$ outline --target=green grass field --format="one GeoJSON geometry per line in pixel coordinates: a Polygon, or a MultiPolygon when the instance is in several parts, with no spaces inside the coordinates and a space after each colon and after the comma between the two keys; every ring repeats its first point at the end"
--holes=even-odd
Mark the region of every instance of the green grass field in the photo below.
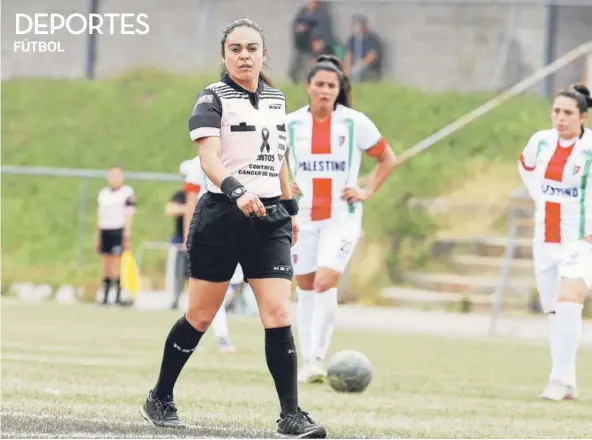
{"type": "MultiPolygon", "coordinates": [[[[127,170],[177,173],[180,162],[197,154],[187,135],[187,121],[199,90],[216,78],[212,75],[177,75],[151,70],[138,70],[118,77],[95,80],[20,79],[2,82],[2,165],[14,165],[105,169],[116,162],[127,170]]],[[[420,246],[435,232],[432,221],[419,213],[407,213],[406,202],[411,197],[434,197],[450,191],[468,178],[478,181],[486,168],[512,167],[511,179],[495,170],[497,183],[487,184],[505,199],[508,194],[508,180],[520,183],[514,164],[532,132],[548,125],[548,103],[536,96],[519,96],[440,143],[396,171],[378,194],[370,200],[365,208],[364,226],[368,237],[387,249],[388,260],[380,264],[381,283],[394,282],[407,267],[420,265],[426,246],[420,246]]],[[[84,228],[84,267],[77,271],[78,243],[78,210],[81,188],[80,179],[30,176],[2,175],[2,252],[7,269],[2,272],[2,284],[24,281],[40,283],[72,283],[95,291],[100,281],[99,262],[93,252],[93,232],[96,222],[96,194],[105,183],[98,179],[89,181],[87,207],[84,228]]],[[[396,152],[400,153],[490,98],[490,93],[430,93],[386,83],[382,84],[355,84],[353,105],[372,119],[396,152]]],[[[136,249],[143,241],[167,241],[171,232],[171,220],[164,215],[165,204],[179,184],[129,181],[136,191],[138,206],[132,242],[136,249]]],[[[307,103],[307,97],[303,85],[281,84],[290,112],[307,103]]],[[[162,277],[163,258],[147,262],[154,282],[162,277]]],[[[374,161],[367,158],[363,163],[364,173],[368,172],[374,161]]],[[[482,200],[482,194],[471,195],[474,200],[482,200]]]]}
{"type": "MultiPolygon", "coordinates": [[[[278,408],[272,382],[267,370],[263,353],[263,332],[256,318],[230,317],[230,330],[239,351],[236,355],[218,355],[211,334],[204,337],[205,352],[194,354],[179,380],[175,395],[182,419],[196,426],[183,431],[162,431],[144,424],[137,411],[157,376],[163,342],[178,314],[167,311],[146,311],[98,308],[91,305],[62,306],[52,303],[28,303],[16,300],[2,299],[2,437],[20,438],[67,437],[121,438],[156,437],[273,437],[278,408]]],[[[579,370],[580,402],[549,403],[536,398],[547,378],[548,354],[545,344],[528,344],[502,340],[464,340],[337,329],[332,350],[359,349],[373,361],[374,379],[367,391],[360,395],[344,395],[333,392],[328,385],[307,385],[300,388],[300,404],[326,426],[331,438],[369,438],[584,438],[592,433],[592,350],[585,348],[580,351],[579,370]]]]}

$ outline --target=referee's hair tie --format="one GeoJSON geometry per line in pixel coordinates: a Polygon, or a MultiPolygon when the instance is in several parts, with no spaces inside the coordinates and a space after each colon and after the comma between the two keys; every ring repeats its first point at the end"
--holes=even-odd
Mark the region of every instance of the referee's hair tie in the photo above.
{"type": "Polygon", "coordinates": [[[294,216],[298,214],[299,210],[298,202],[294,199],[282,199],[281,201],[280,199],[280,204],[284,207],[290,216],[294,216]]]}

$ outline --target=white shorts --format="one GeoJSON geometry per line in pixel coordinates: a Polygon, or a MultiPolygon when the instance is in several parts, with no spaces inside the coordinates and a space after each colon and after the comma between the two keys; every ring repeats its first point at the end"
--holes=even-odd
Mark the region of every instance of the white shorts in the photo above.
{"type": "Polygon", "coordinates": [[[230,281],[230,285],[240,284],[244,282],[244,276],[241,265],[239,263],[230,281]]]}
{"type": "Polygon", "coordinates": [[[303,275],[313,273],[320,267],[329,268],[341,273],[345,271],[361,234],[362,224],[360,216],[352,216],[336,221],[313,223],[302,225],[297,243],[292,247],[292,258],[295,275],[303,275]]]}
{"type": "Polygon", "coordinates": [[[533,257],[536,282],[542,308],[545,313],[549,313],[555,309],[559,283],[561,278],[580,279],[585,283],[588,289],[592,289],[592,243],[581,240],[565,244],[543,243],[535,242],[533,246],[533,257]]]}

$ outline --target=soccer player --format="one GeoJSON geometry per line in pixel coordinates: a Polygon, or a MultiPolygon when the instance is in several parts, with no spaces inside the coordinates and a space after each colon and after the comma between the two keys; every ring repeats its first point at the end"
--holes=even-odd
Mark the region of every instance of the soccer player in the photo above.
{"type": "Polygon", "coordinates": [[[189,301],[187,312],[172,328],[165,343],[159,378],[141,410],[143,417],[157,426],[177,428],[186,426],[179,420],[173,398],[173,389],[180,372],[199,342],[223,302],[229,282],[239,263],[257,298],[260,317],[265,330],[265,356],[280,403],[280,414],[277,420],[277,432],[285,436],[300,438],[325,438],[327,431],[299,407],[297,387],[297,356],[288,313],[293,268],[291,262],[290,247],[298,238],[297,214],[298,205],[291,195],[285,158],[287,143],[285,128],[285,95],[275,88],[261,71],[268,53],[262,29],[250,19],[239,19],[229,24],[222,34],[221,55],[224,60],[224,71],[219,81],[209,85],[199,94],[189,121],[190,139],[198,144],[201,167],[207,178],[207,191],[200,199],[192,219],[187,241],[190,264],[189,301]]]}
{"type": "Polygon", "coordinates": [[[131,240],[132,217],[135,212],[135,197],[133,189],[129,186],[124,184],[124,172],[119,166],[112,166],[107,173],[107,180],[108,186],[99,191],[97,201],[97,222],[94,240],[94,249],[102,258],[103,289],[104,293],[102,304],[107,305],[110,287],[114,284],[116,291],[115,304],[121,305],[121,287],[120,283],[121,255],[124,250],[130,248],[131,240]]]}
{"type": "Polygon", "coordinates": [[[581,338],[583,302],[592,285],[592,131],[585,126],[592,100],[589,90],[585,86],[575,85],[560,91],[555,97],[551,111],[552,129],[536,132],[529,140],[520,158],[519,172],[534,202],[535,208],[535,228],[533,244],[534,270],[542,308],[549,317],[552,367],[548,384],[541,394],[541,398],[553,400],[577,399],[576,378],[576,357],[581,338]]]}
{"type": "Polygon", "coordinates": [[[301,227],[300,238],[292,250],[294,269],[298,286],[298,327],[303,365],[299,373],[299,381],[322,381],[326,374],[323,363],[331,341],[338,301],[337,284],[351,257],[362,230],[362,203],[370,198],[381,186],[396,165],[394,153],[373,122],[364,114],[352,109],[347,90],[348,81],[336,62],[324,59],[311,68],[307,79],[310,104],[286,116],[290,142],[289,165],[293,179],[292,194],[300,197],[298,220],[301,227]],[[364,189],[357,185],[363,153],[376,160],[376,166],[364,189]]]}

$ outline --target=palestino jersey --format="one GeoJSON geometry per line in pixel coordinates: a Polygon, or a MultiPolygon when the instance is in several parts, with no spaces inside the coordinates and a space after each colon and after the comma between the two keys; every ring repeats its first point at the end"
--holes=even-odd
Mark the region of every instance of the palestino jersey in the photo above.
{"type": "Polygon", "coordinates": [[[363,151],[372,156],[379,156],[388,145],[372,121],[364,114],[342,105],[338,104],[330,118],[322,122],[313,121],[308,105],[287,115],[286,126],[288,133],[289,147],[288,160],[292,178],[298,186],[302,194],[299,200],[299,211],[298,218],[303,222],[314,222],[328,220],[337,220],[349,215],[361,215],[362,208],[359,202],[351,204],[341,198],[344,188],[357,186],[363,151]]]}
{"type": "Polygon", "coordinates": [[[555,129],[538,131],[531,137],[520,158],[519,170],[522,178],[535,204],[535,241],[562,244],[579,240],[592,233],[592,130],[585,129],[584,135],[572,141],[561,140],[555,129]]]}

